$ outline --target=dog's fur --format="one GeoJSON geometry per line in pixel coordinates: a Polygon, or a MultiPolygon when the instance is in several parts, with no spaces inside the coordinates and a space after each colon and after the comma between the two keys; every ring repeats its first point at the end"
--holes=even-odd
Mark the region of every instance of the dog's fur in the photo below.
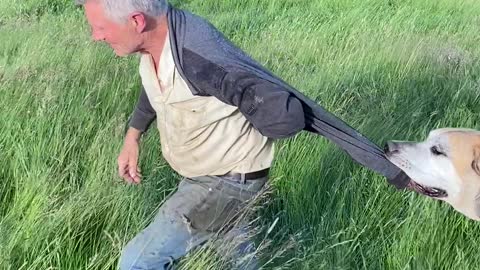
{"type": "Polygon", "coordinates": [[[392,141],[388,142],[385,151],[386,157],[405,172],[412,180],[408,187],[424,195],[447,202],[455,209],[471,219],[480,220],[480,131],[465,129],[436,129],[431,132],[426,140],[422,142],[408,142],[392,141]]]}

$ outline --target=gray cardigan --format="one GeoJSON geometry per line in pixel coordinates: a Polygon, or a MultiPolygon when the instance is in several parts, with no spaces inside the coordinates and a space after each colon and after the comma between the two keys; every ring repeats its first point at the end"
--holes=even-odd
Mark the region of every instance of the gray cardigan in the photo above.
{"type": "MultiPolygon", "coordinates": [[[[211,24],[203,18],[182,10],[169,6],[167,15],[168,21],[169,35],[174,61],[178,71],[187,84],[194,95],[207,96],[213,96],[230,105],[236,106],[256,129],[265,136],[276,139],[290,137],[303,130],[319,134],[329,139],[345,151],[357,162],[385,176],[389,182],[398,188],[405,188],[409,181],[408,176],[385,158],[383,151],[377,146],[357,131],[273,74],[233,44],[211,24]]],[[[138,102],[128,125],[145,132],[157,115],[152,107],[143,88],[138,102]]]]}

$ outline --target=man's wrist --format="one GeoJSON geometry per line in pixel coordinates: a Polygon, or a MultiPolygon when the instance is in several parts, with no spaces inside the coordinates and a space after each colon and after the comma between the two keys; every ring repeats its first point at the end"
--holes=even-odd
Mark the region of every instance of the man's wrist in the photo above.
{"type": "Polygon", "coordinates": [[[138,143],[140,140],[142,133],[141,131],[136,129],[132,127],[130,127],[127,131],[125,138],[125,142],[133,142],[138,143]]]}

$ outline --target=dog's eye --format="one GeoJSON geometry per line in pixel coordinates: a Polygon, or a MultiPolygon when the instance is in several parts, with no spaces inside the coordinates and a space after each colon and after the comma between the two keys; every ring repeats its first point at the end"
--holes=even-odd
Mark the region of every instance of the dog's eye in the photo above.
{"type": "Polygon", "coordinates": [[[448,156],[443,152],[436,146],[432,146],[430,149],[430,150],[433,155],[440,156],[448,156]]]}

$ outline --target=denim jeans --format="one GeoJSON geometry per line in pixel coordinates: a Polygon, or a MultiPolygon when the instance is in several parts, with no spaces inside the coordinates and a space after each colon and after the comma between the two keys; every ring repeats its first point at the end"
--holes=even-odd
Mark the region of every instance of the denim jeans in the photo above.
{"type": "MultiPolygon", "coordinates": [[[[204,243],[218,232],[225,229],[228,224],[244,206],[245,202],[257,195],[267,181],[268,177],[252,180],[248,180],[243,183],[226,177],[210,176],[190,178],[184,178],[180,183],[177,190],[160,208],[151,224],[132,239],[124,248],[120,257],[119,266],[121,270],[154,270],[172,269],[174,262],[196,247],[204,243]]],[[[248,262],[239,265],[237,269],[257,269],[256,260],[248,260],[248,262]]],[[[238,250],[237,256],[242,256],[246,250],[238,250]]],[[[240,247],[251,247],[251,243],[243,243],[240,247]]]]}

